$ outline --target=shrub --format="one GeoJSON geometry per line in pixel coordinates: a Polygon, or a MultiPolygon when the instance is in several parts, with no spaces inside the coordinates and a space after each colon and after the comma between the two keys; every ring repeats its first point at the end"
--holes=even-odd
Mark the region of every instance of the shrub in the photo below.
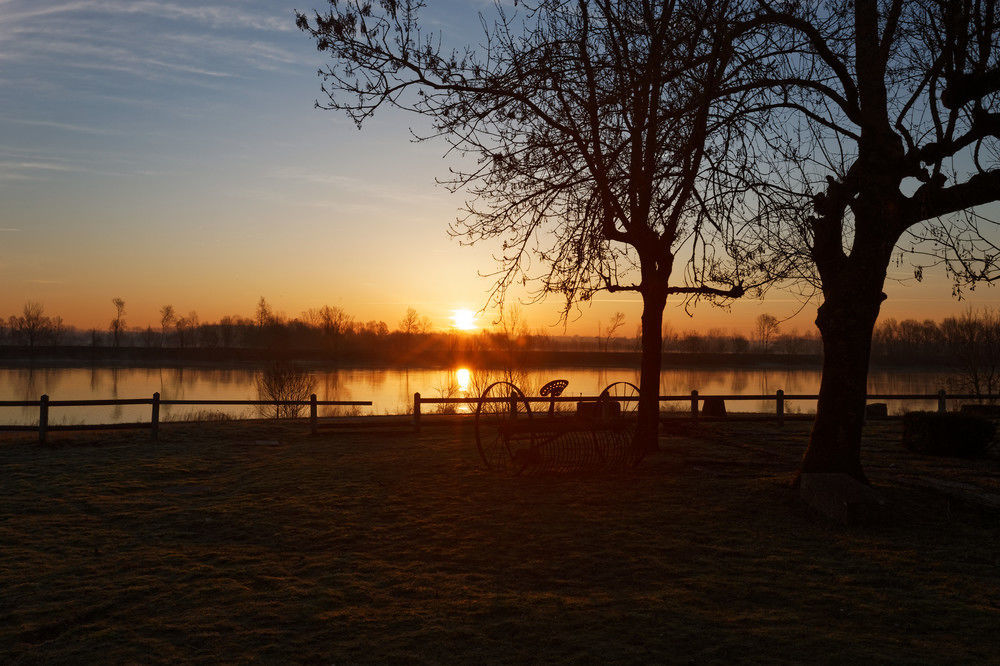
{"type": "Polygon", "coordinates": [[[925,454],[969,458],[983,456],[990,445],[995,433],[995,426],[991,421],[977,416],[958,413],[912,412],[904,415],[903,444],[909,450],[925,454]]]}
{"type": "MultiPolygon", "coordinates": [[[[283,362],[276,362],[256,376],[258,399],[272,401],[308,401],[315,386],[315,380],[309,373],[292,364],[283,362]]],[[[276,418],[293,418],[299,416],[304,407],[303,405],[261,405],[259,408],[261,415],[266,415],[272,409],[276,418]]]]}

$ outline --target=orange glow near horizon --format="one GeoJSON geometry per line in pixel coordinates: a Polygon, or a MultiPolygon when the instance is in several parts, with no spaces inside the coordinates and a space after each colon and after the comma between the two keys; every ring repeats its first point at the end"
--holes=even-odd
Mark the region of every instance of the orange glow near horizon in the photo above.
{"type": "Polygon", "coordinates": [[[464,309],[457,309],[453,311],[452,318],[454,328],[464,331],[474,330],[478,328],[475,322],[475,314],[472,310],[464,309]]]}

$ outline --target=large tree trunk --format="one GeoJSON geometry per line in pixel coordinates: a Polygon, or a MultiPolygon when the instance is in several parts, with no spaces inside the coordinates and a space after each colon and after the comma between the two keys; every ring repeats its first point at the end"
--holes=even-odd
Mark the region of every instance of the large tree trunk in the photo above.
{"type": "Polygon", "coordinates": [[[820,306],[816,322],[823,340],[823,369],[816,416],[808,448],[799,473],[846,473],[863,482],[867,482],[861,466],[861,439],[864,420],[872,334],[882,301],[881,284],[875,289],[856,289],[848,283],[837,294],[828,290],[826,301],[820,306]]]}
{"type": "Polygon", "coordinates": [[[642,290],[643,308],[641,317],[642,331],[642,342],[638,413],[638,420],[635,444],[641,450],[648,452],[658,450],[659,404],[660,376],[662,357],[662,320],[666,297],[662,290],[653,288],[642,290]]]}

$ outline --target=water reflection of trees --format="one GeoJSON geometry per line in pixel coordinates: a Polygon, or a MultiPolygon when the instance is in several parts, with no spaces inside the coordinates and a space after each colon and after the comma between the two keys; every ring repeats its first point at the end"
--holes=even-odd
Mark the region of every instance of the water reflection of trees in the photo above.
{"type": "Polygon", "coordinates": [[[731,372],[730,387],[731,392],[735,394],[740,394],[744,393],[750,379],[748,371],[742,370],[735,370],[731,372]]]}
{"type": "MultiPolygon", "coordinates": [[[[111,370],[111,376],[112,384],[111,389],[112,399],[119,400],[119,390],[118,392],[120,369],[114,366],[111,370]]],[[[112,405],[112,422],[118,422],[122,419],[123,410],[122,405],[112,405]]]]}

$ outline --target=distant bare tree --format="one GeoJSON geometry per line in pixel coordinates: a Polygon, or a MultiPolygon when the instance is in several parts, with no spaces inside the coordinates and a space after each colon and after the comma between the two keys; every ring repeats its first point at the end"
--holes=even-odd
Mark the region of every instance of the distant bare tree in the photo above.
{"type": "Polygon", "coordinates": [[[425,316],[421,316],[415,309],[411,307],[405,313],[399,324],[399,331],[406,335],[415,335],[429,332],[431,325],[430,320],[425,316]]]}
{"type": "Polygon", "coordinates": [[[680,339],[680,334],[669,321],[662,323],[662,330],[661,334],[662,346],[663,350],[674,350],[678,346],[680,339]]]}
{"type": "Polygon", "coordinates": [[[213,349],[219,347],[220,338],[218,325],[202,324],[198,327],[198,345],[204,348],[213,349]]]}
{"type": "Polygon", "coordinates": [[[117,349],[120,345],[121,339],[125,331],[125,325],[124,314],[125,304],[124,300],[119,297],[114,297],[112,301],[116,311],[114,319],[111,322],[109,328],[112,338],[113,347],[117,349]]]}
{"type": "Polygon", "coordinates": [[[530,330],[524,316],[523,308],[517,303],[508,303],[503,306],[495,323],[499,333],[499,342],[503,358],[502,373],[493,379],[507,381],[512,383],[529,393],[527,365],[526,344],[530,330]]]}
{"type": "Polygon", "coordinates": [[[797,331],[793,331],[792,333],[780,336],[778,340],[779,345],[784,349],[785,353],[792,354],[800,354],[804,352],[806,347],[806,341],[797,331]]]}
{"type": "Polygon", "coordinates": [[[192,311],[186,316],[177,318],[175,325],[175,331],[179,347],[183,348],[186,346],[195,342],[194,336],[199,324],[199,318],[196,311],[192,311]]]}
{"type": "Polygon", "coordinates": [[[1000,311],[993,309],[987,309],[977,312],[970,309],[959,317],[945,319],[942,323],[943,332],[949,348],[958,360],[959,366],[959,381],[961,388],[980,397],[1000,393],[1000,311]]]}
{"type": "Polygon", "coordinates": [[[325,305],[318,309],[311,309],[303,313],[303,318],[310,324],[319,328],[322,333],[324,343],[335,355],[339,352],[339,348],[342,340],[353,328],[353,318],[344,310],[337,306],[325,305]]]}
{"type": "Polygon", "coordinates": [[[235,339],[238,322],[238,317],[229,316],[225,316],[220,319],[218,326],[219,342],[223,348],[229,348],[233,346],[235,339]]]}
{"type": "Polygon", "coordinates": [[[625,314],[619,311],[611,315],[607,326],[602,337],[600,323],[598,323],[598,342],[605,352],[609,351],[611,344],[615,338],[617,331],[624,325],[625,319],[625,314]]]}
{"type": "Polygon", "coordinates": [[[167,342],[171,328],[176,324],[177,318],[174,306],[168,304],[160,307],[160,314],[162,337],[163,344],[167,342]]]}
{"type": "Polygon", "coordinates": [[[755,320],[754,331],[754,337],[758,345],[761,352],[765,354],[769,352],[771,344],[780,331],[780,322],[776,317],[770,314],[764,313],[759,315],[755,320]]]}
{"type": "Polygon", "coordinates": [[[29,301],[24,304],[21,316],[11,316],[8,320],[8,324],[12,337],[22,344],[32,348],[43,343],[56,344],[52,337],[62,334],[62,319],[58,317],[54,319],[44,315],[44,307],[39,302],[29,301]]]}
{"type": "Polygon", "coordinates": [[[361,325],[359,332],[378,338],[383,338],[389,335],[389,329],[387,324],[383,321],[370,320],[361,325]]]}
{"type": "Polygon", "coordinates": [[[258,329],[263,329],[272,324],[275,318],[271,308],[262,295],[258,302],[255,314],[255,323],[258,329]]]}

